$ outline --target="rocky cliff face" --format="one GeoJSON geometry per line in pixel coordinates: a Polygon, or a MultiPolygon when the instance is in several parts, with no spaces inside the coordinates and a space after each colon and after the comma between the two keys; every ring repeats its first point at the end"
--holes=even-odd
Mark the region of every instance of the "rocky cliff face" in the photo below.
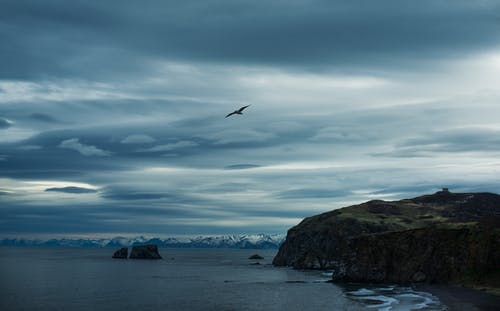
{"type": "Polygon", "coordinates": [[[333,276],[334,280],[381,282],[390,282],[473,283],[489,279],[493,274],[498,273],[500,262],[500,231],[480,225],[457,228],[426,228],[403,231],[369,235],[362,235],[352,239],[349,244],[349,248],[340,256],[340,264],[335,270],[333,276]]]}
{"type": "Polygon", "coordinates": [[[500,195],[486,193],[451,193],[447,191],[441,191],[434,194],[405,200],[389,202],[381,201],[372,201],[307,218],[298,225],[289,230],[286,239],[272,263],[279,266],[290,266],[303,269],[331,269],[335,280],[382,282],[458,282],[465,281],[478,282],[482,280],[498,279],[500,256],[500,195]]]}

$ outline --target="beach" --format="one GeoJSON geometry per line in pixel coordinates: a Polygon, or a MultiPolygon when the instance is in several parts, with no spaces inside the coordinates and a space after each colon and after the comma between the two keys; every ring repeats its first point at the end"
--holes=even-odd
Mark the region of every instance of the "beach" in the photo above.
{"type": "Polygon", "coordinates": [[[416,289],[431,293],[440,299],[440,301],[448,307],[450,311],[459,311],[463,310],[472,311],[495,311],[500,309],[500,296],[495,295],[481,290],[451,285],[417,285],[416,289]]]}

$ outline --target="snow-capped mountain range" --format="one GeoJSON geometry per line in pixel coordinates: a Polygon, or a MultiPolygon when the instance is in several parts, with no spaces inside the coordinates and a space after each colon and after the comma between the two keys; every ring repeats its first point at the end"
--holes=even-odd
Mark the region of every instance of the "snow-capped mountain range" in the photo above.
{"type": "Polygon", "coordinates": [[[267,249],[278,248],[284,241],[286,235],[282,234],[275,234],[271,235],[263,234],[257,234],[253,235],[234,235],[212,236],[200,236],[192,238],[169,238],[147,237],[141,236],[129,238],[125,237],[103,238],[66,238],[42,240],[38,239],[10,238],[0,239],[0,245],[7,246],[51,246],[74,247],[128,247],[136,245],[153,244],[166,248],[172,247],[183,248],[233,248],[256,249],[267,249]]]}

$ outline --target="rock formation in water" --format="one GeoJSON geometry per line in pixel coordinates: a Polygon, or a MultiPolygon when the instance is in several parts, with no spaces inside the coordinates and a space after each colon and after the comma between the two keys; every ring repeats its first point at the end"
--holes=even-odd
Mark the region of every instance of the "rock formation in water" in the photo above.
{"type": "Polygon", "coordinates": [[[247,259],[256,260],[261,260],[265,258],[263,257],[262,256],[258,254],[255,254],[251,256],[247,259]]]}
{"type": "Polygon", "coordinates": [[[143,245],[139,246],[133,246],[131,252],[129,259],[162,259],[158,251],[158,249],[157,245],[143,245]]]}
{"type": "Polygon", "coordinates": [[[334,280],[369,282],[411,282],[484,284],[499,288],[500,272],[500,196],[492,193],[451,193],[446,188],[434,194],[405,200],[388,202],[376,200],[310,217],[288,231],[286,239],[272,263],[278,266],[290,266],[302,269],[332,269],[334,280]]]}
{"type": "Polygon", "coordinates": [[[128,248],[124,247],[114,252],[112,258],[123,259],[127,259],[128,255],[128,248]]]}

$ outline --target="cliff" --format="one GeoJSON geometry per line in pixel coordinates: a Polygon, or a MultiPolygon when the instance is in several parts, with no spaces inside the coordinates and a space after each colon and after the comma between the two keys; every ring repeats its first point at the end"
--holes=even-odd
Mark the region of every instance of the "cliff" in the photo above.
{"type": "Polygon", "coordinates": [[[410,282],[487,284],[499,288],[500,272],[500,196],[492,193],[452,193],[448,191],[441,191],[434,194],[415,198],[389,202],[377,200],[336,210],[307,218],[288,231],[287,237],[273,261],[273,265],[307,269],[332,269],[334,280],[370,282],[410,282]]]}

